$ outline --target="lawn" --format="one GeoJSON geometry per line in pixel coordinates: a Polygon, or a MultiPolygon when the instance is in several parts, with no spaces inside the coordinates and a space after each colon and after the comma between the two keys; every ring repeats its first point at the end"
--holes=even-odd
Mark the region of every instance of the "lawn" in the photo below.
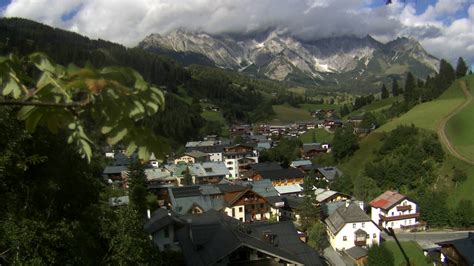
{"type": "Polygon", "coordinates": [[[417,127],[423,128],[435,131],[440,120],[448,114],[464,101],[464,96],[462,91],[458,86],[458,84],[454,84],[442,95],[438,99],[428,102],[420,104],[416,106],[408,112],[400,117],[396,118],[377,129],[376,132],[388,132],[394,129],[399,125],[409,125],[413,124],[417,127]]]}
{"type": "MultiPolygon", "coordinates": [[[[425,256],[424,257],[423,252],[416,242],[400,242],[403,248],[412,265],[420,266],[427,265],[433,265],[428,263],[425,256]]],[[[402,265],[406,265],[406,263],[402,253],[399,248],[395,241],[388,241],[383,244],[393,253],[394,259],[394,265],[397,266],[402,265]]]]}
{"type": "Polygon", "coordinates": [[[286,104],[282,104],[284,105],[273,105],[273,109],[276,115],[276,120],[273,120],[272,123],[289,123],[301,121],[311,121],[315,119],[311,116],[309,112],[305,110],[300,108],[296,108],[286,104]]]}
{"type": "Polygon", "coordinates": [[[385,99],[379,100],[377,100],[368,105],[364,106],[361,108],[352,112],[348,115],[348,117],[354,115],[361,114],[367,112],[376,112],[381,111],[388,108],[394,103],[398,101],[403,101],[402,96],[398,96],[396,97],[390,97],[385,99]]]}
{"type": "Polygon", "coordinates": [[[340,105],[334,104],[300,104],[301,108],[309,112],[310,111],[314,111],[320,109],[334,109],[338,111],[340,107],[340,105]]]}
{"type": "Polygon", "coordinates": [[[313,141],[313,131],[316,140],[315,142],[323,143],[332,143],[334,133],[330,133],[324,129],[316,128],[318,129],[309,130],[304,134],[300,136],[300,138],[303,143],[311,143],[315,141],[313,141]]]}
{"type": "Polygon", "coordinates": [[[373,161],[374,157],[374,152],[381,147],[381,140],[383,133],[372,132],[372,133],[362,139],[359,143],[359,149],[347,160],[341,163],[339,166],[344,173],[350,173],[351,177],[353,175],[362,174],[363,170],[364,170],[363,166],[368,162],[373,161]]]}
{"type": "MultiPolygon", "coordinates": [[[[464,156],[471,160],[474,160],[474,119],[473,121],[474,113],[474,101],[467,106],[449,120],[446,126],[446,133],[449,140],[454,146],[456,150],[464,156]]],[[[472,95],[474,84],[474,76],[466,78],[467,82],[468,88],[472,95]]]]}

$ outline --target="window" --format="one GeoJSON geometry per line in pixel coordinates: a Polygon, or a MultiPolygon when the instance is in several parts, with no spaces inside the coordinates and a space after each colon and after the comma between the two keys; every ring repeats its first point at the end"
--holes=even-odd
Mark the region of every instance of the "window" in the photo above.
{"type": "Polygon", "coordinates": [[[166,227],[164,231],[164,238],[169,238],[169,227],[166,227]]]}
{"type": "Polygon", "coordinates": [[[373,238],[377,238],[377,236],[375,232],[373,235],[373,238]]]}
{"type": "Polygon", "coordinates": [[[235,208],[232,208],[232,217],[235,217],[235,208]]]}
{"type": "Polygon", "coordinates": [[[356,228],[356,224],[354,222],[353,227],[354,228],[356,228]]]}
{"type": "Polygon", "coordinates": [[[362,228],[365,228],[365,223],[362,223],[362,228]]]}
{"type": "Polygon", "coordinates": [[[260,203],[260,208],[264,208],[264,204],[262,203],[260,203]]]}
{"type": "Polygon", "coordinates": [[[239,207],[239,212],[242,213],[243,211],[243,207],[239,207]]]}
{"type": "Polygon", "coordinates": [[[394,214],[394,212],[391,212],[392,217],[394,214]]]}
{"type": "Polygon", "coordinates": [[[239,218],[240,221],[243,222],[243,218],[239,218]]]}
{"type": "Polygon", "coordinates": [[[347,236],[343,236],[343,241],[347,241],[347,236]]]}

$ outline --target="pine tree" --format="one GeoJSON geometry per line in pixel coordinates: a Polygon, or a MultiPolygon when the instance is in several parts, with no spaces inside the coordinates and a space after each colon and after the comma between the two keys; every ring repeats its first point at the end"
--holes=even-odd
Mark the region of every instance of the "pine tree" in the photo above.
{"type": "Polygon", "coordinates": [[[392,95],[395,97],[399,95],[399,90],[398,83],[396,79],[393,79],[392,82],[392,95]]]}
{"type": "Polygon", "coordinates": [[[415,101],[415,79],[412,73],[411,72],[407,72],[406,80],[405,82],[404,97],[405,101],[410,103],[411,102],[415,101]]]}
{"type": "Polygon", "coordinates": [[[129,189],[130,193],[129,194],[131,207],[136,210],[139,214],[144,215],[146,211],[147,207],[147,202],[146,198],[147,194],[146,185],[146,176],[143,165],[138,161],[137,161],[129,165],[128,170],[128,177],[129,189]]]}
{"type": "Polygon", "coordinates": [[[381,90],[381,99],[385,99],[389,97],[389,93],[385,85],[386,84],[383,84],[381,90]]]}
{"type": "Polygon", "coordinates": [[[299,212],[301,221],[302,229],[307,230],[312,224],[320,219],[320,208],[316,200],[316,196],[313,189],[315,185],[316,181],[316,176],[313,170],[309,175],[304,178],[303,188],[303,192],[304,196],[299,206],[299,212]]]}
{"type": "Polygon", "coordinates": [[[456,78],[460,78],[466,75],[468,69],[467,65],[462,57],[459,57],[457,64],[456,71],[456,78]]]}
{"type": "Polygon", "coordinates": [[[190,173],[189,169],[187,166],[185,173],[184,171],[183,180],[183,184],[186,185],[192,185],[193,183],[192,177],[190,173]]]}

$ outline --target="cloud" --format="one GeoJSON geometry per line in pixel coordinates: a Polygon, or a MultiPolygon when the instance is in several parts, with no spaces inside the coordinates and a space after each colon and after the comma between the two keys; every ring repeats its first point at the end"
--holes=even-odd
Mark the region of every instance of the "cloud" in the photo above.
{"type": "Polygon", "coordinates": [[[3,12],[3,16],[16,16],[28,18],[54,26],[75,31],[93,38],[101,38],[121,43],[128,46],[133,46],[151,33],[166,33],[177,28],[184,28],[212,33],[230,32],[234,33],[249,32],[271,28],[284,29],[303,39],[317,39],[334,36],[353,35],[362,36],[369,34],[380,40],[387,41],[399,36],[411,36],[416,38],[434,55],[452,60],[461,55],[474,63],[473,42],[474,8],[471,0],[439,0],[433,5],[428,6],[423,13],[417,14],[414,4],[406,4],[399,1],[387,6],[383,5],[383,0],[238,0],[98,0],[13,0],[3,12]],[[455,19],[454,15],[469,7],[467,17],[455,19]]]}

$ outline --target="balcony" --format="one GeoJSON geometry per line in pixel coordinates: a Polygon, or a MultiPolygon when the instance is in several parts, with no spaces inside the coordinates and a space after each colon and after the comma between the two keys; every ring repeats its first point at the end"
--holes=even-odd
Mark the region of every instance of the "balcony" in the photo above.
{"type": "Polygon", "coordinates": [[[419,218],[420,214],[421,213],[414,213],[416,214],[399,215],[395,216],[391,216],[387,217],[382,215],[379,215],[379,218],[384,221],[387,222],[400,220],[416,218],[419,218]]]}
{"type": "Polygon", "coordinates": [[[366,240],[360,241],[355,240],[354,243],[355,247],[356,246],[362,247],[367,245],[366,242],[366,240]]]}
{"type": "Polygon", "coordinates": [[[410,205],[400,205],[402,206],[397,206],[397,211],[405,211],[410,210],[408,211],[412,210],[412,206],[410,205]]]}

